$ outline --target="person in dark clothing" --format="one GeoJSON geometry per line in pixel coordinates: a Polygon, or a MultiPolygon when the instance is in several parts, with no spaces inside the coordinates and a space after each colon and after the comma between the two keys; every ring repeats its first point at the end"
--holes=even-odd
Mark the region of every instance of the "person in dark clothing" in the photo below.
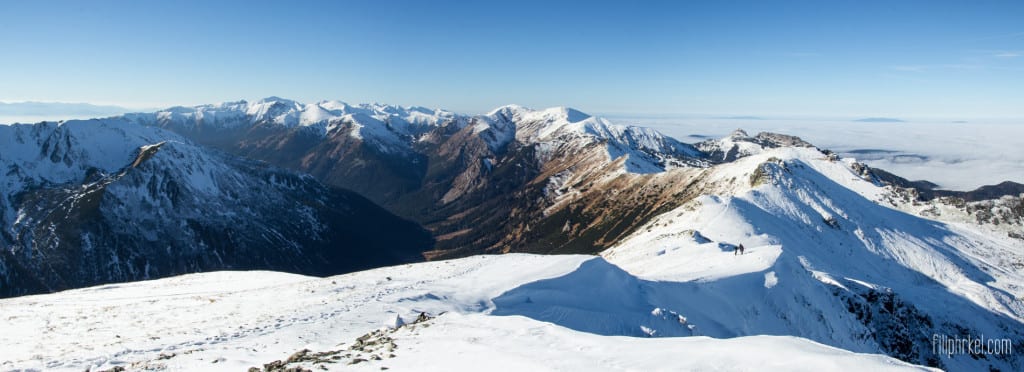
{"type": "Polygon", "coordinates": [[[739,254],[744,254],[745,248],[742,243],[738,246],[739,254]]]}

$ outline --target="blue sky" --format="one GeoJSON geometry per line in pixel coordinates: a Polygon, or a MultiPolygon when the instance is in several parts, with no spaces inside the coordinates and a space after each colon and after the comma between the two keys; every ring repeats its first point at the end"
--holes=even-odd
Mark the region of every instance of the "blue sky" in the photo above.
{"type": "Polygon", "coordinates": [[[53,101],[110,104],[141,108],[208,103],[275,95],[308,102],[326,99],[440,107],[468,113],[483,112],[502,104],[516,103],[532,107],[571,106],[589,112],[646,115],[710,114],[776,116],[807,115],[951,118],[1024,118],[1024,1],[684,1],[648,2],[460,1],[39,1],[3,1],[0,13],[0,101],[53,101]]]}

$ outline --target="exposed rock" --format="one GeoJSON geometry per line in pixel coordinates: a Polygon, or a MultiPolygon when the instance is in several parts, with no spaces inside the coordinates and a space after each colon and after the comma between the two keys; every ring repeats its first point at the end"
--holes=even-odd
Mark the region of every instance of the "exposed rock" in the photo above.
{"type": "MultiPolygon", "coordinates": [[[[257,367],[248,368],[250,372],[298,372],[311,371],[302,366],[311,366],[341,363],[348,365],[381,361],[387,358],[395,358],[394,352],[398,347],[390,335],[403,329],[412,329],[417,325],[428,326],[427,322],[435,318],[425,313],[420,313],[413,322],[401,325],[393,329],[378,329],[359,336],[348,348],[316,352],[306,349],[301,350],[293,354],[284,361],[279,360],[265,364],[262,370],[257,367]]],[[[382,366],[382,370],[387,368],[382,366]]]]}

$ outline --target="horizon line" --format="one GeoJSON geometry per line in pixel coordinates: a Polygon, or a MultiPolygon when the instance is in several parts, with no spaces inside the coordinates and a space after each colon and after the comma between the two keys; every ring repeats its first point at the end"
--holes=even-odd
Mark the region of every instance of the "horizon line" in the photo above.
{"type": "MultiPolygon", "coordinates": [[[[846,120],[867,122],[867,119],[882,119],[905,122],[926,121],[949,121],[957,123],[968,123],[972,120],[1024,120],[1024,114],[1018,117],[1010,116],[973,116],[969,115],[955,116],[885,115],[877,114],[866,114],[862,115],[848,114],[842,115],[814,113],[775,113],[767,114],[740,112],[715,113],[693,111],[689,112],[669,111],[660,112],[647,110],[643,111],[623,111],[619,110],[605,111],[600,110],[586,111],[576,109],[589,115],[609,119],[695,119],[733,121],[819,120],[836,121],[846,120]]],[[[45,100],[0,100],[0,105],[34,104],[73,105],[82,105],[105,109],[123,110],[127,113],[144,113],[160,111],[175,107],[193,107],[243,101],[254,102],[268,98],[276,98],[305,104],[309,103],[276,96],[271,96],[254,100],[248,99],[224,100],[214,103],[186,104],[169,104],[104,102],[45,100]]],[[[494,110],[512,104],[504,104],[485,110],[469,110],[465,111],[419,105],[394,105],[402,108],[421,107],[439,109],[469,116],[483,115],[494,110]]],[[[75,115],[75,113],[58,113],[50,115],[26,114],[0,115],[0,117],[42,117],[75,115]]],[[[577,108],[567,105],[557,105],[537,108],[521,105],[532,110],[540,110],[557,107],[577,108]]],[[[310,103],[335,102],[352,103],[338,99],[321,99],[310,103]]],[[[371,104],[388,104],[378,101],[357,103],[352,105],[371,104]]],[[[897,122],[887,124],[900,124],[897,122]]]]}

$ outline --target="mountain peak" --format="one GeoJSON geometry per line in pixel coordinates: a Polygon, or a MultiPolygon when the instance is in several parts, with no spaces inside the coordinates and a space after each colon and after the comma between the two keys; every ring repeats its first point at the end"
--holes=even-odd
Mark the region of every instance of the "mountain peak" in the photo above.
{"type": "Polygon", "coordinates": [[[739,128],[735,130],[729,135],[729,137],[734,139],[741,138],[746,138],[750,137],[748,133],[744,130],[739,128]]]}
{"type": "Polygon", "coordinates": [[[561,106],[552,107],[540,110],[535,110],[516,104],[508,104],[494,109],[487,113],[486,116],[494,116],[500,113],[503,113],[509,116],[522,115],[538,115],[549,119],[564,120],[569,123],[577,123],[591,118],[592,116],[571,107],[561,106]]]}
{"type": "Polygon", "coordinates": [[[568,107],[558,107],[565,116],[568,121],[573,123],[582,121],[587,119],[591,117],[591,116],[578,110],[568,107]]]}
{"type": "Polygon", "coordinates": [[[257,103],[273,103],[278,102],[288,104],[293,104],[297,102],[295,101],[275,96],[271,96],[258,100],[257,103]]]}
{"type": "Polygon", "coordinates": [[[576,123],[591,118],[591,116],[587,114],[572,108],[563,106],[556,107],[548,108],[540,111],[541,114],[548,117],[552,117],[565,120],[569,123],[576,123]]]}
{"type": "Polygon", "coordinates": [[[346,111],[350,110],[353,106],[345,102],[337,100],[323,100],[318,103],[319,106],[325,109],[335,111],[346,111]]]}
{"type": "Polygon", "coordinates": [[[485,116],[495,116],[500,113],[504,113],[510,116],[514,115],[518,113],[533,111],[531,109],[515,104],[509,104],[507,105],[501,106],[494,109],[485,114],[485,116]]]}

